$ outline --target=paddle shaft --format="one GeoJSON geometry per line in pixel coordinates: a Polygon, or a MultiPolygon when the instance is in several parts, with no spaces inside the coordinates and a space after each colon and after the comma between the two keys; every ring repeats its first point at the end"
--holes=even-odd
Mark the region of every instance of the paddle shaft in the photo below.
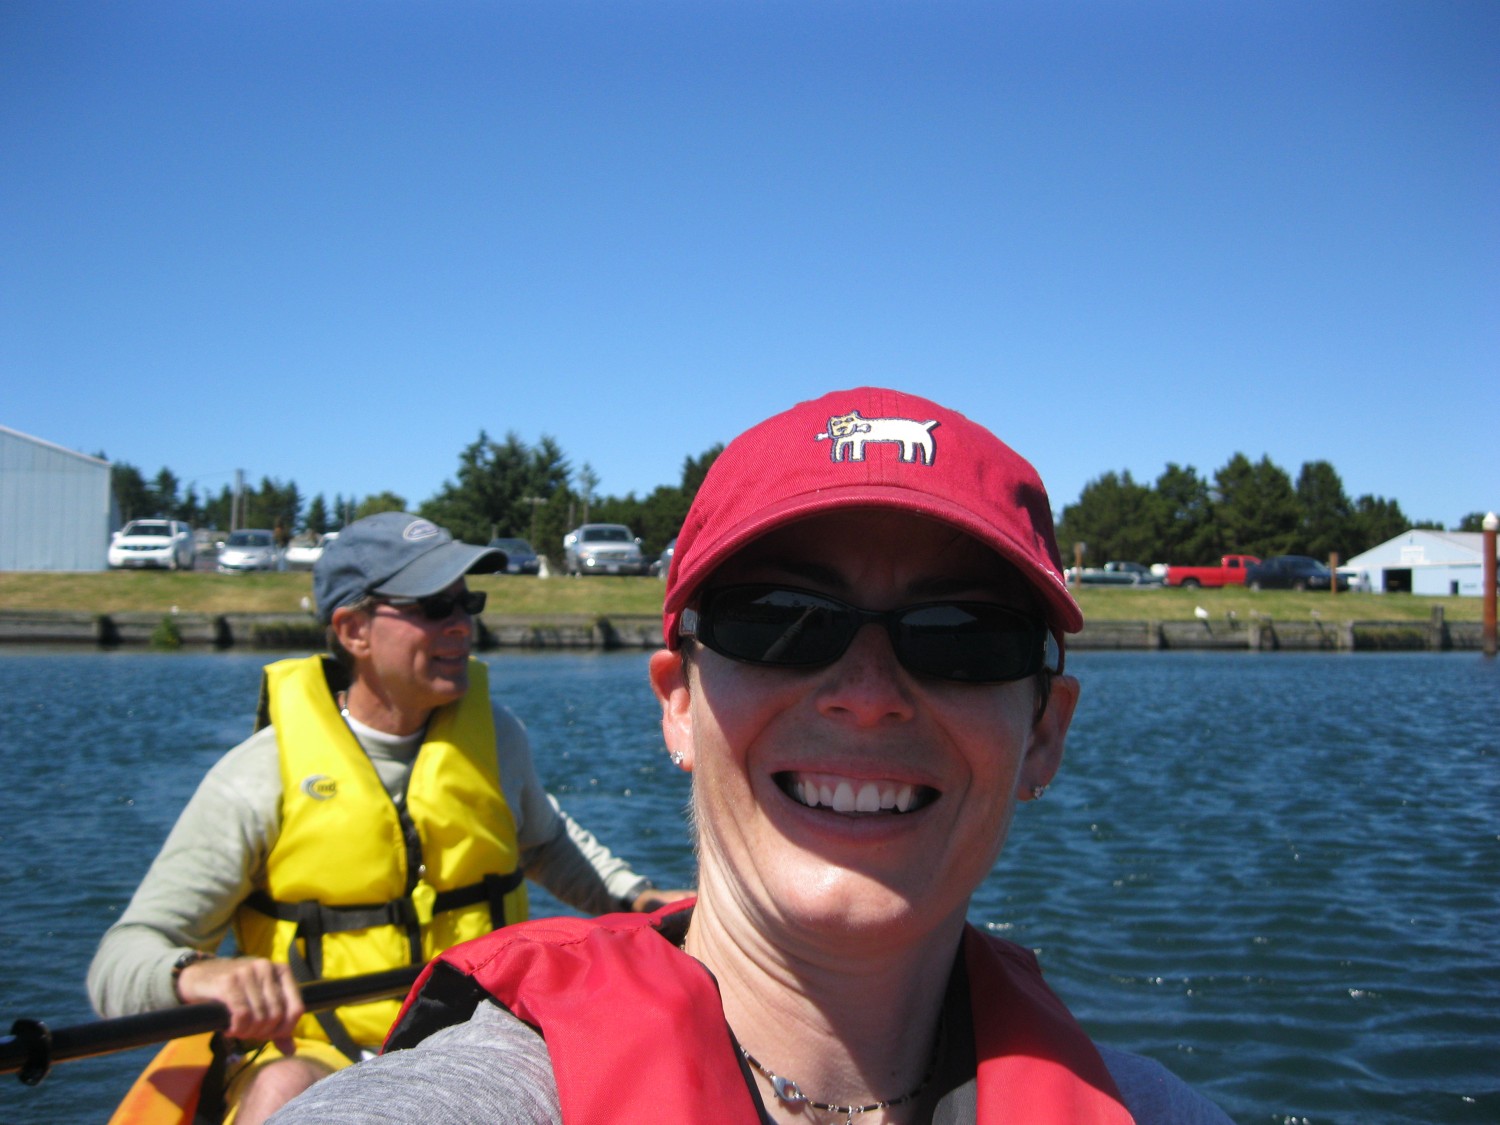
{"type": "MultiPolygon", "coordinates": [[[[0,1036],[0,1074],[20,1072],[21,1081],[30,1085],[40,1081],[52,1063],[97,1056],[191,1035],[228,1029],[229,1010],[218,1002],[205,1002],[50,1030],[38,1020],[16,1019],[10,1036],[0,1036]]],[[[354,977],[310,982],[301,988],[305,1009],[313,1011],[400,995],[409,989],[425,966],[415,965],[354,977]]]]}

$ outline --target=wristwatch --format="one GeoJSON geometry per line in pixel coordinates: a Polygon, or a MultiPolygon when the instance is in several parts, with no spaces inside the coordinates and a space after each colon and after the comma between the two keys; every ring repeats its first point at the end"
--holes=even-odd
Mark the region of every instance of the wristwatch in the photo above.
{"type": "Polygon", "coordinates": [[[183,971],[189,966],[198,962],[216,958],[216,954],[193,949],[189,949],[180,954],[172,966],[171,975],[174,993],[177,988],[178,981],[183,971]]]}

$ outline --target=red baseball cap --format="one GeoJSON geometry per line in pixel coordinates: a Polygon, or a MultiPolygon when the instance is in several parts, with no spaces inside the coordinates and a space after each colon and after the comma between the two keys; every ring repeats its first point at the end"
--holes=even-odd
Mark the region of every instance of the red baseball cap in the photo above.
{"type": "Polygon", "coordinates": [[[857,506],[892,508],[922,515],[957,527],[1014,565],[1035,589],[1053,634],[1080,632],[1083,614],[1067,589],[1046,490],[1033,466],[986,429],[959,413],[922,398],[894,390],[863,387],[808,400],[745,431],[725,448],[708,471],[679,533],[666,585],[662,634],[670,648],[678,647],[680,614],[713,571],[749,542],[780,526],[817,513],[857,506]]]}

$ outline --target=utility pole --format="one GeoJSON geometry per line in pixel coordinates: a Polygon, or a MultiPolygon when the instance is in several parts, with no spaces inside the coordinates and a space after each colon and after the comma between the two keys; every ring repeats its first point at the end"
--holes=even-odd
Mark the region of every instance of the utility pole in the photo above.
{"type": "Polygon", "coordinates": [[[230,527],[231,532],[237,530],[241,527],[244,517],[244,473],[243,469],[236,469],[235,474],[235,485],[231,508],[230,527]]]}
{"type": "Polygon", "coordinates": [[[1497,651],[1497,532],[1500,528],[1500,518],[1492,511],[1487,513],[1482,522],[1483,628],[1483,655],[1488,658],[1495,658],[1497,651]]]}
{"type": "Polygon", "coordinates": [[[579,472],[578,477],[583,505],[583,517],[580,523],[587,523],[589,519],[589,511],[593,492],[602,480],[587,462],[579,472]]]}

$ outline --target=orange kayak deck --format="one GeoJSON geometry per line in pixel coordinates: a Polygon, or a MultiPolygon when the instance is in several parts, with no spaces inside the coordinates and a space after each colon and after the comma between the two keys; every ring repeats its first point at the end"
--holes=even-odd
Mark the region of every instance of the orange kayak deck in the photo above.
{"type": "Polygon", "coordinates": [[[109,1121],[109,1125],[190,1125],[194,1118],[204,1077],[212,1059],[211,1032],[169,1041],[154,1057],[126,1094],[109,1121]]]}

